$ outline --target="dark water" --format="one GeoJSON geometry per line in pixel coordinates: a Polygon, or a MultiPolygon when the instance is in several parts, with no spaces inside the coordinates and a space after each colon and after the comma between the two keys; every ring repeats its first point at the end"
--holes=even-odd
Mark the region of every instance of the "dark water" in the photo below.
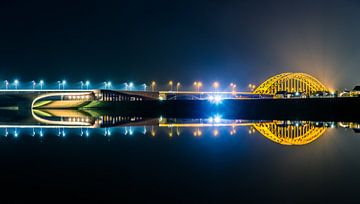
{"type": "MultiPolygon", "coordinates": [[[[82,128],[67,128],[25,127],[21,128],[21,124],[5,128],[5,122],[0,130],[0,178],[2,203],[22,201],[64,201],[68,202],[83,201],[124,201],[133,202],[140,201],[145,203],[162,201],[186,203],[216,203],[245,201],[250,202],[321,202],[325,201],[342,202],[359,202],[360,168],[360,134],[355,133],[359,125],[355,123],[347,123],[296,121],[254,121],[228,120],[215,118],[209,119],[156,119],[146,125],[128,123],[114,127],[82,128]],[[261,124],[268,124],[267,128],[276,127],[277,134],[271,139],[258,130],[261,124]],[[281,130],[298,131],[305,126],[310,128],[302,134],[286,136],[281,130]],[[311,132],[319,132],[311,136],[311,132]]],[[[39,122],[34,125],[44,125],[39,122]]]]}

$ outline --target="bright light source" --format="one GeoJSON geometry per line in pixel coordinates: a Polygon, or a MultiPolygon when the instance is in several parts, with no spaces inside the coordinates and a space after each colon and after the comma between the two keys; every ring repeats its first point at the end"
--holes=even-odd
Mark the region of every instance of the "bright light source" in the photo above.
{"type": "Polygon", "coordinates": [[[222,99],[220,95],[216,95],[215,97],[214,95],[214,101],[215,103],[219,103],[223,100],[222,99]]]}
{"type": "Polygon", "coordinates": [[[211,103],[218,104],[222,102],[222,97],[219,95],[217,95],[213,96],[215,95],[210,95],[208,98],[208,99],[211,103]]]}
{"type": "Polygon", "coordinates": [[[221,120],[221,116],[217,115],[214,117],[214,122],[217,123],[219,123],[221,120]]]}
{"type": "Polygon", "coordinates": [[[209,118],[208,121],[210,123],[220,123],[221,121],[221,116],[217,114],[217,115],[214,116],[209,118]]]}

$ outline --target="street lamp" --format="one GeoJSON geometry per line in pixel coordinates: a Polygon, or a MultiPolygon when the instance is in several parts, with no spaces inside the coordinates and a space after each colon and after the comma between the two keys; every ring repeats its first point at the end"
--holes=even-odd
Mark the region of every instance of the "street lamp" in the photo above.
{"type": "Polygon", "coordinates": [[[7,80],[4,81],[6,90],[8,89],[9,85],[9,81],[7,80]]]}
{"type": "Polygon", "coordinates": [[[66,81],[67,80],[63,80],[62,82],[63,90],[65,89],[66,81]]]}
{"type": "Polygon", "coordinates": [[[230,87],[232,88],[232,92],[235,93],[236,84],[232,83],[230,83],[230,87]]]}
{"type": "Polygon", "coordinates": [[[176,87],[177,93],[179,90],[180,85],[181,86],[180,82],[177,82],[176,87]]]}
{"type": "Polygon", "coordinates": [[[124,83],[125,85],[125,90],[128,91],[128,85],[129,87],[128,83],[124,83]]]}
{"type": "Polygon", "coordinates": [[[61,89],[61,81],[57,81],[59,90],[61,89]]]}
{"type": "Polygon", "coordinates": [[[40,89],[42,90],[43,89],[44,81],[42,80],[41,79],[39,83],[40,85],[40,89]]]}
{"type": "Polygon", "coordinates": [[[168,83],[170,87],[170,91],[173,91],[173,81],[169,81],[169,83],[168,83]]]}
{"type": "Polygon", "coordinates": [[[144,84],[143,83],[144,91],[146,91],[147,86],[148,85],[144,84]]]}
{"type": "Polygon", "coordinates": [[[83,90],[84,82],[82,81],[80,81],[81,86],[81,90],[83,90]]]}
{"type": "Polygon", "coordinates": [[[131,82],[129,84],[129,90],[131,91],[133,86],[135,85],[131,82]]]}
{"type": "Polygon", "coordinates": [[[18,89],[18,86],[19,82],[16,78],[14,81],[15,89],[18,89]]]}
{"type": "Polygon", "coordinates": [[[195,86],[197,92],[199,92],[201,87],[202,87],[202,82],[198,81],[196,81],[192,84],[195,86]]]}
{"type": "Polygon", "coordinates": [[[251,91],[255,91],[254,90],[256,87],[257,86],[253,84],[249,84],[248,86],[251,91]]]}
{"type": "Polygon", "coordinates": [[[156,82],[154,81],[151,82],[152,92],[156,91],[155,90],[156,82]]]}
{"type": "Polygon", "coordinates": [[[35,90],[36,82],[33,80],[32,82],[33,90],[35,90]]]}
{"type": "Polygon", "coordinates": [[[87,91],[89,89],[90,81],[87,80],[85,83],[87,91]]]}
{"type": "Polygon", "coordinates": [[[213,85],[214,91],[216,92],[219,86],[219,83],[218,82],[214,82],[213,85]]]}

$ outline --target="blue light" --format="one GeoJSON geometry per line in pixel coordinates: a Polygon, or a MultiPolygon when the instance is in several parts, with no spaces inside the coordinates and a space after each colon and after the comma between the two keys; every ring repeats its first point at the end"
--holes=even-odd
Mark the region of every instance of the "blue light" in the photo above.
{"type": "Polygon", "coordinates": [[[210,123],[220,123],[221,121],[221,115],[217,114],[214,116],[209,118],[208,121],[210,123]]]}
{"type": "Polygon", "coordinates": [[[209,98],[208,99],[211,103],[216,104],[220,104],[222,101],[222,97],[219,95],[211,95],[207,97],[209,98]]]}

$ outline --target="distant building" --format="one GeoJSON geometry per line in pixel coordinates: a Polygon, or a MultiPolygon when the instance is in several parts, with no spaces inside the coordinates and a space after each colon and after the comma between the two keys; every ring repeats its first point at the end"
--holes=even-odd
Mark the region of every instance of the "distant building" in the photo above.
{"type": "Polygon", "coordinates": [[[355,86],[351,92],[350,93],[351,96],[360,96],[360,86],[355,86]]]}

